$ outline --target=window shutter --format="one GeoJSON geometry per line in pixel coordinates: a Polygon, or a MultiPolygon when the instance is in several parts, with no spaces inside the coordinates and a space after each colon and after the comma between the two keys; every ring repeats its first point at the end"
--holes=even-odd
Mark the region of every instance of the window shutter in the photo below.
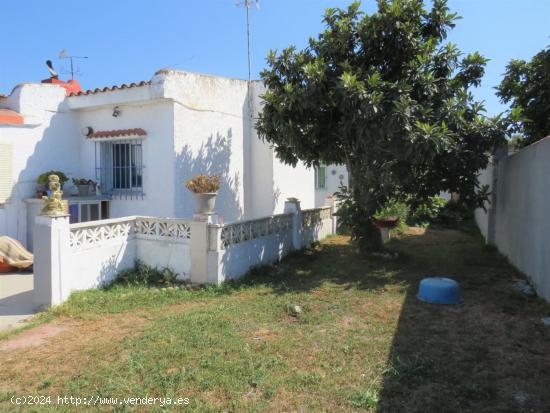
{"type": "Polygon", "coordinates": [[[13,187],[12,165],[12,161],[13,153],[12,145],[6,144],[0,144],[0,203],[5,203],[11,195],[13,187]]]}
{"type": "Polygon", "coordinates": [[[326,166],[322,165],[320,166],[315,168],[315,185],[316,189],[326,189],[326,166]]]}

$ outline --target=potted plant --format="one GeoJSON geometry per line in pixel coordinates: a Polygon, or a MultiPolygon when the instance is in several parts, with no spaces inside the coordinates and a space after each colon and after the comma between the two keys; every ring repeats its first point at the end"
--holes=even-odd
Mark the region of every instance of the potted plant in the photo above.
{"type": "Polygon", "coordinates": [[[189,190],[193,192],[195,196],[197,213],[204,214],[212,213],[215,205],[215,199],[221,185],[221,174],[207,175],[200,174],[187,181],[185,185],[189,190]]]}
{"type": "Polygon", "coordinates": [[[372,221],[373,225],[380,229],[385,228],[392,228],[396,227],[399,221],[399,216],[385,216],[383,217],[377,218],[373,218],[372,221]]]}
{"type": "Polygon", "coordinates": [[[96,181],[95,183],[95,181],[83,178],[73,178],[72,180],[73,184],[77,187],[79,196],[82,197],[86,197],[90,196],[90,187],[92,187],[95,194],[96,181]]]}
{"type": "Polygon", "coordinates": [[[48,180],[50,175],[58,175],[61,188],[63,190],[63,184],[68,181],[68,177],[64,173],[60,171],[51,170],[43,173],[37,178],[37,182],[39,186],[37,190],[36,195],[39,199],[43,196],[47,195],[48,190],[48,180]]]}

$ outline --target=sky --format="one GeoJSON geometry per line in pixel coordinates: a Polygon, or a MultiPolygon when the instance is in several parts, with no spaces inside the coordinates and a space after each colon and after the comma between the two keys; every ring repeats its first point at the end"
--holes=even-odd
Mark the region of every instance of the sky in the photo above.
{"type": "MultiPolygon", "coordinates": [[[[84,89],[107,86],[150,79],[159,68],[171,68],[246,79],[248,75],[246,39],[246,11],[233,0],[92,0],[58,0],[54,2],[41,0],[0,0],[0,19],[3,35],[0,50],[0,93],[8,94],[17,83],[36,82],[49,76],[44,62],[50,58],[63,79],[68,77],[69,61],[57,57],[62,49],[73,55],[89,57],[76,61],[79,72],[76,76],[84,89]]],[[[488,115],[496,115],[507,108],[496,98],[494,88],[500,81],[510,59],[528,59],[550,44],[550,0],[449,0],[449,8],[463,17],[448,37],[466,54],[477,50],[489,60],[482,86],[473,92],[477,99],[485,101],[488,115]]],[[[290,45],[306,46],[308,38],[323,30],[322,15],[326,7],[346,7],[350,0],[260,0],[260,9],[251,8],[252,77],[257,79],[270,49],[282,49],[290,45]]],[[[369,13],[375,10],[375,0],[363,0],[361,8],[369,13]]]]}

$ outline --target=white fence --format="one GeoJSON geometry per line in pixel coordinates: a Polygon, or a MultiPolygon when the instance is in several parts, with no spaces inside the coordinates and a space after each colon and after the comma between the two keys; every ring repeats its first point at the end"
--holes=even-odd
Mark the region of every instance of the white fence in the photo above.
{"type": "Polygon", "coordinates": [[[70,278],[71,291],[95,287],[111,281],[120,270],[133,267],[137,258],[149,266],[166,266],[171,268],[184,278],[189,273],[190,265],[190,221],[175,219],[163,219],[152,217],[135,216],[116,219],[104,220],[70,225],[69,245],[73,263],[73,271],[80,276],[70,278]]]}
{"type": "Polygon", "coordinates": [[[72,291],[94,288],[112,281],[121,270],[133,267],[137,259],[153,267],[168,267],[174,270],[180,279],[196,283],[218,284],[244,275],[253,267],[276,262],[292,251],[305,247],[335,232],[336,224],[332,206],[302,211],[293,203],[286,203],[285,213],[255,220],[234,222],[224,225],[213,224],[200,220],[167,219],[151,217],[135,216],[76,224],[69,224],[68,217],[37,217],[35,228],[35,294],[40,305],[57,304],[66,300],[72,291]]]}
{"type": "Polygon", "coordinates": [[[223,226],[215,225],[210,225],[210,242],[208,258],[212,271],[209,275],[208,282],[220,282],[240,277],[254,267],[273,263],[279,260],[292,251],[306,247],[314,242],[318,241],[335,232],[335,225],[332,206],[300,211],[291,209],[287,213],[255,220],[237,222],[223,226]]]}
{"type": "Polygon", "coordinates": [[[492,204],[488,206],[487,212],[478,209],[475,214],[477,224],[488,243],[493,244],[509,259],[511,263],[530,278],[539,295],[550,301],[550,136],[499,161],[480,174],[480,181],[491,186],[493,193],[492,204]]]}

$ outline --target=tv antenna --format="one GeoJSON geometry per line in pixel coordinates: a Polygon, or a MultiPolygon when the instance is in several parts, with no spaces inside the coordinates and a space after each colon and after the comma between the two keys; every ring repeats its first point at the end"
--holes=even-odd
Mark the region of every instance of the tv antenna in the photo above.
{"type": "Polygon", "coordinates": [[[251,82],[251,61],[250,38],[250,9],[254,3],[255,8],[258,9],[260,8],[259,0],[244,0],[242,1],[237,1],[236,5],[239,7],[245,7],[246,11],[246,15],[247,37],[247,45],[248,67],[248,81],[251,82]]]}
{"type": "Polygon", "coordinates": [[[70,69],[71,79],[75,79],[74,78],[75,73],[80,73],[79,69],[78,68],[75,72],[73,61],[73,59],[85,59],[89,58],[87,56],[83,56],[67,55],[67,53],[65,49],[63,49],[59,54],[58,58],[63,59],[70,59],[70,69]]]}

